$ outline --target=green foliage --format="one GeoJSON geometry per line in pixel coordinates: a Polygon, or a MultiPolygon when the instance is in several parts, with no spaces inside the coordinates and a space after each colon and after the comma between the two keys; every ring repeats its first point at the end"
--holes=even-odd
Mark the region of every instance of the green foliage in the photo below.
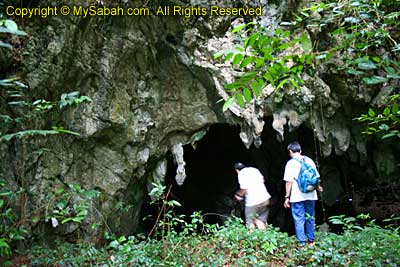
{"type": "Polygon", "coordinates": [[[332,223],[342,225],[344,230],[343,234],[339,235],[331,233],[320,233],[321,242],[314,248],[307,248],[296,255],[298,259],[289,266],[295,266],[299,265],[306,266],[399,266],[400,260],[397,256],[400,250],[399,235],[398,228],[391,228],[385,229],[375,224],[374,220],[370,221],[369,215],[360,214],[357,218],[340,215],[331,217],[330,220],[332,223]]]}
{"type": "Polygon", "coordinates": [[[309,1],[307,7],[294,14],[292,21],[283,22],[275,29],[267,29],[253,22],[238,26],[232,30],[233,35],[237,40],[237,45],[231,50],[221,51],[215,54],[214,58],[222,58],[230,63],[236,70],[240,70],[242,74],[231,83],[225,85],[225,89],[230,96],[223,105],[223,112],[236,103],[243,107],[245,103],[259,96],[264,88],[269,84],[274,88],[276,96],[275,101],[282,101],[283,93],[276,89],[284,88],[287,83],[298,89],[303,82],[302,75],[305,71],[312,75],[315,71],[315,66],[317,62],[328,64],[334,63],[339,74],[353,76],[367,86],[378,88],[384,85],[387,90],[394,90],[394,94],[386,107],[376,116],[362,115],[354,119],[368,124],[367,134],[377,134],[383,138],[400,137],[398,129],[398,113],[392,111],[398,106],[398,82],[400,78],[400,65],[397,54],[400,48],[398,37],[400,22],[400,12],[398,3],[383,0],[346,0],[342,1],[309,1]],[[295,33],[302,28],[311,34],[312,40],[305,34],[295,33]],[[301,44],[303,51],[294,49],[297,44],[301,44]],[[337,65],[338,59],[343,60],[343,65],[337,65]]]}
{"type": "Polygon", "coordinates": [[[197,142],[201,140],[207,133],[208,129],[203,129],[201,130],[196,132],[191,136],[189,141],[193,148],[196,149],[197,145],[197,142]]]}
{"type": "MultiPolygon", "coordinates": [[[[363,230],[363,229],[359,222],[361,220],[363,224],[367,224],[365,222],[368,220],[370,220],[370,216],[367,214],[361,214],[356,217],[358,218],[350,217],[346,217],[343,215],[332,216],[328,219],[332,224],[341,225],[342,225],[344,230],[346,231],[353,230],[363,230]]],[[[374,220],[367,222],[370,224],[374,224],[374,220]]]]}
{"type": "MultiPolygon", "coordinates": [[[[347,218],[343,216],[336,216],[330,220],[347,226],[343,234],[316,232],[317,243],[313,246],[299,247],[294,236],[290,237],[286,234],[271,226],[266,230],[258,230],[250,231],[239,218],[231,218],[222,226],[207,226],[205,232],[201,235],[183,231],[159,240],[145,238],[140,236],[120,237],[109,243],[105,248],[95,248],[89,244],[80,244],[73,246],[69,244],[61,244],[54,250],[37,247],[24,253],[31,255],[32,263],[39,265],[100,266],[220,266],[382,266],[399,266],[400,262],[399,256],[400,244],[399,228],[392,227],[387,229],[378,226],[365,215],[361,215],[357,218],[347,218]]],[[[191,229],[197,229],[194,225],[191,229]]]]}
{"type": "Polygon", "coordinates": [[[166,191],[166,186],[158,183],[152,183],[153,189],[149,192],[149,196],[153,199],[151,203],[153,205],[158,205],[158,213],[155,225],[149,235],[155,233],[155,236],[159,236],[162,238],[175,234],[175,228],[185,223],[184,219],[185,215],[177,215],[173,212],[173,208],[181,205],[178,201],[169,199],[170,192],[171,188],[166,191]]]}
{"type": "MultiPolygon", "coordinates": [[[[17,107],[24,112],[22,116],[11,117],[8,115],[1,115],[0,117],[6,124],[14,126],[13,129],[18,128],[25,128],[24,124],[33,124],[33,121],[40,118],[54,108],[58,106],[60,110],[83,103],[88,103],[93,101],[88,96],[81,96],[79,92],[75,91],[70,93],[62,93],[60,101],[50,101],[42,99],[39,99],[32,102],[25,100],[24,92],[19,90],[25,89],[26,86],[14,79],[8,79],[9,87],[13,87],[13,90],[8,90],[6,93],[15,100],[7,103],[13,107],[17,107]],[[13,84],[10,83],[12,80],[13,84]]],[[[9,141],[15,138],[22,138],[31,137],[37,135],[44,136],[63,133],[63,134],[80,135],[79,133],[65,129],[61,126],[53,126],[51,130],[33,129],[14,131],[11,133],[0,133],[0,141],[9,141]]]]}
{"type": "MultiPolygon", "coordinates": [[[[13,191],[0,179],[0,257],[9,255],[12,251],[14,242],[23,239],[25,234],[24,225],[28,222],[34,222],[51,220],[55,228],[58,224],[75,223],[81,223],[87,215],[91,199],[98,196],[98,192],[93,190],[84,190],[78,185],[69,186],[68,190],[61,189],[54,192],[50,191],[46,196],[47,200],[46,207],[36,210],[34,216],[28,220],[23,217],[24,211],[19,212],[22,216],[17,216],[16,211],[17,207],[16,203],[19,203],[20,209],[24,209],[28,195],[23,188],[16,192],[13,191]]],[[[88,96],[81,96],[79,92],[63,93],[59,101],[50,101],[42,99],[33,100],[28,97],[28,86],[20,81],[20,77],[4,78],[0,79],[0,88],[2,96],[7,104],[8,114],[0,114],[0,142],[6,142],[16,138],[28,138],[34,136],[44,136],[62,133],[66,134],[79,135],[79,133],[68,130],[61,126],[53,126],[51,130],[35,129],[35,125],[39,124],[44,120],[44,115],[58,106],[60,111],[70,106],[75,106],[81,103],[93,101],[88,96]]],[[[0,48],[13,48],[10,43],[5,42],[3,38],[12,35],[26,35],[26,33],[18,29],[18,25],[13,20],[7,19],[0,19],[0,48]]],[[[19,177],[21,185],[24,185],[24,177],[19,177]]],[[[22,155],[22,161],[24,161],[26,155],[22,155]]]]}
{"type": "MultiPolygon", "coordinates": [[[[2,33],[6,33],[15,35],[19,35],[23,36],[28,35],[23,31],[19,30],[18,26],[13,20],[9,19],[0,19],[0,34],[2,33]]],[[[1,47],[8,48],[13,48],[13,46],[9,43],[0,40],[0,49],[1,47]]],[[[5,80],[0,80],[0,85],[2,81],[4,81],[5,80]]]]}
{"type": "Polygon", "coordinates": [[[366,114],[362,114],[358,117],[353,119],[362,122],[367,123],[368,127],[364,133],[370,135],[376,135],[384,139],[394,137],[400,138],[399,124],[400,120],[400,113],[398,103],[398,99],[400,98],[400,94],[396,94],[389,97],[387,106],[379,113],[375,112],[373,108],[370,108],[366,114]]]}
{"type": "Polygon", "coordinates": [[[17,198],[22,191],[13,192],[7,185],[5,181],[0,179],[0,258],[11,254],[12,250],[11,247],[11,243],[19,240],[23,240],[26,232],[23,226],[17,223],[17,217],[15,213],[14,207],[12,206],[15,202],[17,198]]]}
{"type": "MultiPolygon", "coordinates": [[[[33,120],[53,109],[53,107],[58,105],[60,110],[64,108],[86,102],[93,102],[88,96],[81,96],[79,92],[75,91],[70,93],[62,93],[60,101],[50,101],[42,99],[33,100],[29,100],[26,95],[27,85],[20,81],[20,77],[13,77],[11,78],[0,79],[0,89],[5,90],[5,95],[7,99],[11,99],[8,103],[9,107],[14,110],[13,114],[22,114],[21,116],[16,115],[13,117],[7,114],[0,114],[0,118],[4,123],[0,129],[0,142],[5,141],[9,141],[15,138],[31,137],[37,135],[44,136],[62,133],[68,134],[79,135],[78,133],[64,129],[62,126],[53,126],[52,130],[34,129],[25,129],[28,128],[32,128],[32,124],[35,124],[33,120]],[[13,128],[12,132],[6,128],[13,128]]],[[[0,37],[6,34],[26,36],[27,34],[19,29],[17,24],[12,19],[0,19],[0,37]]],[[[5,47],[12,48],[12,45],[0,40],[0,48],[5,47]]]]}
{"type": "Polygon", "coordinates": [[[63,93],[59,102],[59,105],[60,109],[61,109],[68,106],[77,105],[81,103],[88,102],[92,102],[92,99],[86,96],[80,96],[80,92],[76,91],[69,93],[63,93]]]}
{"type": "Polygon", "coordinates": [[[223,110],[225,111],[236,102],[242,107],[253,98],[259,96],[265,87],[269,84],[276,90],[283,88],[286,84],[290,84],[300,90],[300,85],[304,83],[302,76],[305,66],[312,63],[313,57],[310,53],[312,49],[312,44],[307,34],[304,33],[298,36],[294,36],[290,31],[279,28],[275,30],[268,29],[257,23],[252,22],[247,24],[243,24],[233,29],[232,33],[237,40],[238,44],[231,50],[220,51],[214,55],[215,60],[221,57],[226,61],[229,61],[234,68],[241,71],[241,76],[236,78],[235,81],[224,86],[226,91],[231,97],[224,103],[223,110]],[[299,54],[297,50],[292,48],[298,44],[302,46],[305,53],[299,54]]]}
{"type": "MultiPolygon", "coordinates": [[[[307,29],[319,32],[328,32],[340,38],[342,42],[338,45],[333,45],[327,52],[331,52],[344,51],[348,50],[357,56],[349,58],[351,61],[369,53],[380,47],[384,46],[395,52],[398,48],[397,42],[392,38],[391,33],[399,26],[399,22],[398,18],[400,14],[399,10],[395,10],[385,3],[385,0],[376,0],[372,1],[366,0],[346,0],[344,1],[327,1],[326,3],[318,1],[311,1],[308,7],[304,9],[296,15],[296,19],[291,25],[300,26],[304,22],[307,29]]],[[[373,63],[365,69],[374,68],[373,63]]]]}
{"type": "MultiPolygon", "coordinates": [[[[43,222],[51,220],[53,227],[57,227],[59,223],[63,224],[70,223],[81,223],[86,217],[89,211],[90,203],[93,199],[99,196],[99,192],[95,190],[87,190],[82,188],[77,184],[71,185],[65,188],[50,188],[45,197],[46,205],[36,210],[29,220],[35,223],[41,221],[43,222]]],[[[0,180],[0,257],[11,255],[12,249],[12,243],[16,241],[25,239],[27,232],[24,227],[24,223],[19,223],[15,205],[19,196],[23,193],[22,189],[15,191],[11,190],[4,180],[0,180]]]]}
{"type": "MultiPolygon", "coordinates": [[[[53,223],[61,222],[63,224],[70,222],[77,223],[81,223],[86,217],[89,211],[90,203],[92,199],[98,197],[100,193],[96,190],[89,190],[83,189],[80,185],[76,184],[70,184],[67,189],[62,187],[55,189],[55,191],[47,193],[46,198],[47,205],[45,209],[44,220],[53,220],[53,223]]],[[[41,219],[36,217],[35,220],[39,220],[41,219]]]]}
{"type": "MultiPolygon", "coordinates": [[[[399,43],[394,36],[398,34],[400,11],[397,4],[391,4],[387,1],[381,0],[370,1],[366,0],[348,0],[338,2],[333,0],[326,3],[314,1],[305,9],[297,15],[296,23],[306,23],[306,27],[311,30],[316,30],[320,32],[328,32],[341,42],[337,45],[332,45],[326,50],[317,51],[320,55],[330,54],[340,58],[346,63],[342,66],[337,66],[339,71],[343,71],[361,80],[366,86],[380,86],[385,85],[387,90],[394,90],[400,78],[400,64],[398,60],[399,43]]],[[[399,115],[398,110],[398,101],[399,95],[395,93],[388,99],[387,106],[376,112],[371,106],[368,113],[355,118],[359,122],[367,123],[369,128],[363,133],[377,135],[383,138],[400,137],[398,126],[399,115]]]]}
{"type": "Polygon", "coordinates": [[[309,6],[296,15],[297,19],[293,24],[300,27],[300,23],[306,23],[306,28],[313,31],[329,33],[337,38],[340,43],[336,45],[332,44],[328,48],[316,45],[316,52],[319,56],[328,55],[342,58],[345,62],[345,66],[337,66],[339,70],[342,69],[352,75],[361,76],[364,83],[370,85],[380,84],[390,80],[399,78],[399,64],[395,59],[394,54],[381,54],[379,49],[384,48],[388,51],[395,52],[400,48],[392,36],[400,24],[398,18],[400,14],[399,10],[394,11],[382,0],[368,1],[370,0],[347,0],[345,1],[330,1],[327,3],[316,1],[311,2],[309,6]]]}

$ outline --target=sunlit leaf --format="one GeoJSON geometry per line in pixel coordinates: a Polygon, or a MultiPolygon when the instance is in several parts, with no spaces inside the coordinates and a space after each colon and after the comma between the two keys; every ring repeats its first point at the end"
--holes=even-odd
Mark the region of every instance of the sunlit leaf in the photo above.
{"type": "Polygon", "coordinates": [[[383,112],[383,113],[385,116],[389,116],[391,112],[391,109],[388,107],[386,107],[383,112]]]}
{"type": "Polygon", "coordinates": [[[243,54],[236,54],[232,62],[233,65],[235,65],[241,62],[244,56],[243,54]]]}
{"type": "Polygon", "coordinates": [[[290,47],[292,45],[289,43],[283,43],[285,44],[281,44],[278,48],[280,50],[284,50],[290,47]]]}
{"type": "Polygon", "coordinates": [[[250,36],[250,37],[245,40],[244,45],[245,48],[249,46],[253,46],[253,45],[258,37],[259,37],[260,33],[258,32],[255,33],[250,36]]]}
{"type": "Polygon", "coordinates": [[[237,26],[232,30],[232,33],[235,33],[241,30],[246,27],[246,24],[242,24],[237,26]]]}
{"type": "Polygon", "coordinates": [[[369,60],[364,60],[366,61],[363,61],[359,63],[358,64],[358,68],[365,70],[377,69],[376,68],[378,67],[373,62],[369,60]]]}
{"type": "Polygon", "coordinates": [[[170,203],[174,206],[181,206],[181,205],[178,201],[174,200],[171,200],[170,203]]]}
{"type": "Polygon", "coordinates": [[[223,55],[224,55],[224,51],[220,51],[218,52],[213,55],[214,59],[218,59],[219,58],[223,55]]]}
{"type": "Polygon", "coordinates": [[[250,80],[254,78],[255,78],[258,73],[257,71],[247,71],[249,72],[245,72],[240,78],[240,80],[244,79],[248,80],[246,79],[250,79],[250,80]]]}
{"type": "Polygon", "coordinates": [[[368,115],[371,117],[375,117],[376,114],[373,109],[370,108],[368,111],[368,115]]]}
{"type": "Polygon", "coordinates": [[[318,60],[324,59],[328,56],[327,55],[326,53],[324,53],[317,55],[315,58],[318,60]]]}
{"type": "Polygon", "coordinates": [[[65,129],[62,127],[57,127],[55,126],[51,128],[53,129],[53,130],[58,132],[61,133],[72,134],[70,135],[80,136],[80,133],[72,131],[65,129]]]}
{"type": "Polygon", "coordinates": [[[377,56],[373,56],[375,57],[372,57],[372,60],[378,63],[381,62],[381,58],[377,56]]]}
{"type": "Polygon", "coordinates": [[[242,94],[236,94],[236,98],[238,103],[240,107],[244,107],[245,103],[244,98],[242,94]]]}
{"type": "Polygon", "coordinates": [[[277,86],[276,88],[279,89],[287,82],[287,79],[283,79],[277,86]]]}
{"type": "Polygon", "coordinates": [[[388,74],[387,77],[388,79],[392,78],[390,79],[400,79],[400,75],[396,74],[388,74]]]}
{"type": "Polygon", "coordinates": [[[399,134],[399,131],[393,131],[389,133],[382,136],[381,138],[384,139],[396,136],[399,134]]]}
{"type": "Polygon", "coordinates": [[[345,20],[343,21],[351,23],[356,23],[360,22],[360,19],[355,17],[347,17],[343,19],[345,20]]]}
{"type": "Polygon", "coordinates": [[[10,32],[11,33],[16,33],[18,30],[18,25],[12,20],[7,19],[6,21],[5,19],[4,25],[10,32]]]}
{"type": "Polygon", "coordinates": [[[234,52],[231,52],[227,54],[225,58],[225,61],[227,61],[231,59],[234,55],[234,52]]]}
{"type": "Polygon", "coordinates": [[[259,68],[263,66],[265,61],[264,62],[264,58],[256,58],[255,63],[256,61],[256,68],[259,68]]]}
{"type": "Polygon", "coordinates": [[[223,112],[227,111],[229,108],[233,106],[235,102],[235,98],[234,97],[230,97],[230,98],[226,100],[223,106],[223,112]]]}
{"type": "Polygon", "coordinates": [[[236,82],[231,83],[227,84],[224,85],[224,89],[228,90],[230,89],[234,89],[238,88],[243,87],[243,83],[241,83],[236,81],[236,82]]]}
{"type": "Polygon", "coordinates": [[[373,76],[371,77],[365,77],[362,79],[366,84],[371,85],[387,82],[388,80],[389,79],[381,76],[373,76]]]}
{"type": "Polygon", "coordinates": [[[290,82],[296,89],[300,89],[300,87],[296,80],[292,78],[291,80],[290,78],[290,82]]]}
{"type": "Polygon", "coordinates": [[[0,40],[0,47],[8,48],[12,49],[13,47],[11,44],[7,43],[4,42],[0,40]]]}
{"type": "Polygon", "coordinates": [[[255,96],[256,96],[260,95],[265,86],[265,82],[261,79],[259,79],[255,81],[251,84],[251,87],[253,91],[255,96]]]}
{"type": "Polygon", "coordinates": [[[281,22],[280,25],[283,26],[291,26],[296,25],[296,22],[292,21],[294,22],[290,22],[284,21],[285,22],[281,22]]]}
{"type": "Polygon", "coordinates": [[[258,47],[263,47],[265,43],[268,39],[269,38],[265,35],[263,35],[258,39],[257,44],[258,47]]]}
{"type": "Polygon", "coordinates": [[[241,64],[240,67],[244,68],[245,67],[251,63],[252,63],[254,58],[252,57],[248,57],[244,58],[244,59],[241,64]]]}
{"type": "Polygon", "coordinates": [[[283,37],[284,38],[288,38],[290,35],[290,31],[284,31],[283,34],[282,38],[283,37]]]}
{"type": "Polygon", "coordinates": [[[392,107],[392,113],[394,114],[398,114],[399,108],[397,103],[394,103],[392,107]]]}
{"type": "Polygon", "coordinates": [[[306,33],[303,33],[300,38],[300,41],[303,48],[306,52],[311,52],[312,50],[312,43],[309,37],[306,33]]]}
{"type": "Polygon", "coordinates": [[[390,129],[390,126],[386,124],[381,124],[379,127],[380,130],[386,131],[390,129]]]}
{"type": "Polygon", "coordinates": [[[350,74],[357,75],[361,75],[365,74],[365,72],[353,69],[349,69],[346,71],[350,74]]]}
{"type": "Polygon", "coordinates": [[[250,90],[246,87],[247,88],[244,88],[243,92],[246,102],[250,102],[251,100],[251,94],[250,90]]]}

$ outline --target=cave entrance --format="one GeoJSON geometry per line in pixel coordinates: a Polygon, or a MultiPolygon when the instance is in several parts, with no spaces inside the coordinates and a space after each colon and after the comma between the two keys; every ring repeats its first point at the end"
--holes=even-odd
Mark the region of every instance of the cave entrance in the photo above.
{"type": "Polygon", "coordinates": [[[223,221],[234,210],[239,213],[234,215],[240,216],[240,205],[233,201],[233,194],[238,188],[237,175],[233,168],[235,162],[243,162],[244,164],[253,162],[251,151],[246,149],[239,137],[240,127],[225,124],[215,124],[210,127],[204,137],[193,146],[191,144],[184,146],[184,159],[186,163],[185,169],[187,177],[182,186],[177,185],[174,179],[176,166],[167,169],[172,171],[171,176],[168,172],[166,182],[173,185],[173,194],[176,195],[182,205],[182,210],[186,215],[190,215],[195,211],[202,211],[205,221],[209,223],[215,223],[223,221]]]}
{"type": "MultiPolygon", "coordinates": [[[[268,223],[290,234],[294,232],[293,221],[290,210],[283,208],[283,204],[285,192],[283,178],[285,164],[290,159],[286,148],[289,143],[296,140],[302,145],[303,154],[319,161],[319,169],[323,180],[324,190],[324,204],[319,200],[316,205],[316,224],[321,225],[329,216],[342,214],[354,216],[349,184],[349,177],[360,177],[361,167],[355,164],[351,164],[346,155],[338,156],[332,155],[327,158],[322,158],[319,146],[316,142],[313,131],[305,125],[300,125],[294,132],[285,131],[285,140],[281,142],[277,141],[276,132],[272,128],[272,117],[267,117],[261,139],[263,144],[257,149],[253,144],[248,150],[244,145],[239,137],[240,127],[227,124],[215,124],[209,127],[205,136],[194,145],[189,144],[184,146],[184,159],[186,163],[185,169],[187,177],[181,187],[175,182],[176,166],[172,153],[168,153],[167,173],[165,179],[165,185],[171,188],[171,198],[177,200],[183,206],[174,208],[175,215],[184,214],[188,218],[194,211],[201,211],[207,223],[221,223],[229,216],[234,215],[243,217],[242,206],[233,200],[233,194],[239,187],[237,180],[237,175],[233,168],[234,162],[241,162],[249,166],[257,167],[266,178],[266,186],[272,197],[270,213],[268,223]]],[[[141,210],[141,218],[145,217],[150,214],[156,218],[157,212],[147,199],[141,210]]],[[[150,221],[144,227],[143,231],[150,230],[155,223],[150,221]]]]}
{"type": "Polygon", "coordinates": [[[284,191],[284,183],[282,179],[285,165],[289,157],[286,148],[288,143],[297,140],[302,144],[304,153],[308,155],[314,155],[314,140],[312,130],[301,126],[294,132],[285,134],[285,142],[277,142],[276,132],[267,125],[272,125],[272,118],[267,118],[262,137],[262,145],[257,149],[253,144],[248,150],[244,145],[239,137],[240,127],[227,124],[215,124],[209,127],[206,135],[193,146],[189,144],[184,146],[184,159],[186,163],[186,180],[182,186],[177,185],[175,179],[176,166],[172,158],[169,160],[166,181],[166,186],[172,186],[172,194],[182,205],[179,212],[189,217],[194,211],[202,211],[206,223],[221,223],[229,215],[243,216],[242,209],[238,203],[233,200],[233,194],[239,187],[237,180],[237,175],[233,168],[234,162],[241,162],[249,166],[257,167],[266,178],[266,186],[272,197],[271,202],[272,204],[268,222],[279,227],[283,230],[289,232],[293,231],[290,211],[283,209],[284,191]]]}

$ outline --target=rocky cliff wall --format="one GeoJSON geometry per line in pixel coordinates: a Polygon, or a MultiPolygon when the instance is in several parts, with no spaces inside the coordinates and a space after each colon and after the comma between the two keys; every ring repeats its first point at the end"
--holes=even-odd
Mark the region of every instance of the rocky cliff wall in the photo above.
{"type": "MultiPolygon", "coordinates": [[[[31,35],[24,41],[22,66],[20,71],[35,97],[57,100],[63,92],[78,91],[92,98],[94,102],[51,115],[41,125],[45,127],[52,126],[50,122],[56,122],[69,129],[80,133],[80,137],[60,135],[44,139],[37,138],[27,143],[16,142],[10,146],[2,145],[2,174],[33,193],[24,207],[27,217],[33,217],[36,209],[46,202],[46,192],[64,184],[80,183],[84,188],[94,188],[102,192],[102,197],[93,202],[90,214],[80,230],[91,232],[90,225],[95,222],[103,221],[114,230],[127,234],[137,230],[140,209],[152,181],[163,181],[166,173],[167,153],[171,152],[175,159],[177,183],[183,183],[185,178],[183,145],[191,143],[195,134],[216,123],[230,123],[242,126],[240,136],[246,147],[262,145],[262,131],[276,131],[276,137],[284,147],[286,133],[295,132],[301,124],[312,130],[318,143],[322,157],[341,156],[360,170],[360,177],[353,177],[356,184],[363,185],[365,177],[372,179],[378,177],[388,182],[398,178],[398,162],[395,156],[399,149],[397,143],[380,147],[361,134],[361,127],[351,119],[365,109],[371,101],[378,101],[382,94],[369,92],[346,77],[341,77],[327,67],[321,67],[316,76],[304,76],[306,83],[300,90],[291,89],[286,92],[284,98],[277,101],[269,88],[265,89],[265,98],[251,104],[245,109],[235,106],[222,114],[222,104],[217,102],[226,96],[222,88],[223,84],[233,79],[235,72],[230,66],[212,59],[213,53],[234,44],[228,30],[231,23],[240,18],[228,17],[196,17],[190,18],[167,16],[64,17],[56,16],[44,19],[34,18],[22,26],[31,35]],[[120,210],[115,208],[118,202],[130,203],[130,209],[120,210]],[[48,152],[29,153],[43,147],[49,148],[48,152]]],[[[326,177],[330,202],[335,202],[344,186],[337,177],[347,175],[327,160],[320,173],[326,177]]],[[[274,23],[280,18],[282,9],[291,7],[291,3],[283,2],[279,5],[269,4],[264,10],[265,20],[274,23]]],[[[77,226],[60,229],[62,235],[76,232],[77,226]]],[[[38,233],[42,233],[46,226],[38,224],[38,233]]],[[[42,6],[51,2],[41,1],[42,6]]]]}

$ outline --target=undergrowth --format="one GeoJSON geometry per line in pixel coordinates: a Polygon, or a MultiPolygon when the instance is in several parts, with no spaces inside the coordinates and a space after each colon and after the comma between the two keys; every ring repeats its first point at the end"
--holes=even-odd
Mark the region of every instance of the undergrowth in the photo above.
{"type": "MultiPolygon", "coordinates": [[[[294,236],[290,236],[271,226],[266,230],[259,230],[249,231],[239,218],[231,218],[222,226],[203,224],[200,232],[198,227],[201,220],[191,220],[195,223],[186,223],[186,228],[178,233],[172,229],[161,239],[150,238],[142,236],[121,237],[110,242],[107,247],[97,248],[89,244],[73,244],[63,243],[58,245],[56,249],[51,249],[38,246],[26,251],[19,251],[20,255],[30,258],[24,266],[162,266],[400,266],[400,243],[399,228],[396,224],[385,228],[377,225],[373,222],[358,224],[355,218],[346,218],[342,215],[331,218],[331,223],[342,224],[344,231],[341,235],[328,232],[316,232],[316,245],[309,245],[303,248],[299,247],[294,236]]],[[[192,219],[201,218],[199,213],[192,219]]]]}

